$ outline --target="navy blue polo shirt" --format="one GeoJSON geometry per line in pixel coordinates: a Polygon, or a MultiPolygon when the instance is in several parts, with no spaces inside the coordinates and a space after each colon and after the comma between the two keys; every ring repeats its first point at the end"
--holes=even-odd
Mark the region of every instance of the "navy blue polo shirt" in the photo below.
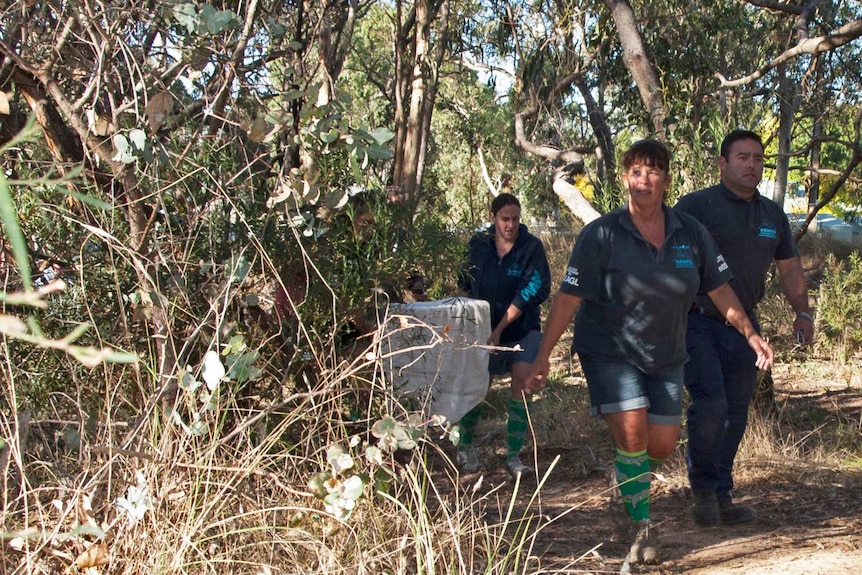
{"type": "MultiPolygon", "coordinates": [[[[745,310],[751,313],[764,295],[766,276],[773,259],[782,260],[796,257],[799,253],[791,232],[788,220],[782,209],[776,202],[757,194],[750,201],[741,198],[719,183],[711,187],[693,192],[681,198],[673,209],[691,214],[707,228],[733,272],[733,279],[729,282],[745,310]]],[[[697,301],[707,312],[718,313],[703,289],[698,294],[697,301]]]]}
{"type": "Polygon", "coordinates": [[[732,275],[707,230],[692,217],[665,207],[665,241],[660,251],[644,239],[633,223],[626,207],[619,208],[592,222],[583,229],[574,247],[560,291],[584,299],[574,320],[575,336],[572,350],[582,355],[596,356],[627,362],[647,373],[658,373],[681,367],[687,359],[685,340],[687,314],[698,291],[708,292],[729,281],[732,275]]]}

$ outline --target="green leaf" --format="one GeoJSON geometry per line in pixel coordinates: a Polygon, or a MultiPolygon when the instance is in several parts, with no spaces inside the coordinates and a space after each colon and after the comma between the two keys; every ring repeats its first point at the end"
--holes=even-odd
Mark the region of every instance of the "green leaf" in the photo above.
{"type": "Polygon", "coordinates": [[[104,359],[105,362],[121,364],[134,364],[138,362],[139,358],[136,354],[133,353],[116,351],[117,352],[112,352],[106,355],[104,359]]]}
{"type": "Polygon", "coordinates": [[[226,271],[231,281],[242,282],[248,274],[250,267],[248,262],[243,255],[233,256],[225,262],[226,264],[226,271]]]}
{"type": "Polygon", "coordinates": [[[378,439],[392,433],[398,425],[395,419],[390,416],[386,416],[373,424],[371,431],[373,436],[378,439]]]}
{"type": "Polygon", "coordinates": [[[62,193],[76,199],[83,203],[95,208],[107,211],[114,209],[111,204],[92,196],[80,193],[64,188],[57,188],[62,193]]]}
{"type": "Polygon", "coordinates": [[[32,290],[33,286],[30,270],[29,259],[26,242],[18,223],[17,211],[5,176],[0,172],[0,219],[5,230],[5,234],[12,246],[12,252],[19,269],[25,290],[32,290]]]}
{"type": "Polygon", "coordinates": [[[216,11],[212,6],[204,4],[201,8],[201,17],[205,20],[208,32],[214,35],[222,32],[239,24],[239,22],[234,12],[228,10],[216,11]]]}
{"type": "Polygon", "coordinates": [[[201,23],[201,19],[198,15],[196,6],[192,3],[185,3],[174,6],[172,13],[177,22],[182,25],[188,30],[189,34],[194,34],[197,32],[198,28],[201,23]]]}
{"type": "Polygon", "coordinates": [[[41,328],[36,318],[32,316],[28,316],[26,320],[29,330],[35,337],[40,338],[44,336],[41,328]]]}
{"type": "Polygon", "coordinates": [[[70,343],[77,340],[91,327],[87,324],[81,323],[76,326],[63,340],[70,343]]]}
{"type": "Polygon", "coordinates": [[[267,25],[270,34],[274,39],[278,39],[284,37],[287,31],[286,27],[274,19],[269,17],[267,20],[267,25]]]}
{"type": "Polygon", "coordinates": [[[385,147],[375,144],[368,147],[366,151],[369,158],[374,160],[383,159],[388,159],[394,156],[392,151],[385,147]]]}
{"type": "Polygon", "coordinates": [[[188,392],[193,392],[197,390],[202,384],[194,378],[192,374],[188,372],[183,372],[179,383],[180,388],[188,392]]]}
{"type": "Polygon", "coordinates": [[[68,429],[63,432],[62,436],[65,444],[67,448],[73,451],[77,451],[80,447],[81,439],[80,434],[76,430],[68,429]]]}
{"type": "Polygon", "coordinates": [[[326,144],[330,144],[336,141],[339,137],[340,133],[336,128],[332,128],[327,132],[320,135],[320,139],[326,144]]]}
{"type": "Polygon", "coordinates": [[[355,181],[362,181],[362,173],[358,163],[357,158],[353,151],[347,156],[349,165],[355,181]]]}
{"type": "Polygon", "coordinates": [[[370,134],[376,143],[380,144],[384,144],[392,140],[395,136],[394,132],[386,128],[378,127],[373,130],[370,134]]]}
{"type": "Polygon", "coordinates": [[[229,355],[226,362],[228,365],[228,376],[230,380],[240,383],[257,379],[262,374],[262,370],[253,365],[259,358],[259,354],[256,350],[235,355],[229,355]]]}
{"type": "Polygon", "coordinates": [[[232,336],[228,343],[223,350],[222,355],[228,356],[228,355],[241,353],[245,350],[246,346],[244,339],[242,335],[237,334],[232,336]]]}
{"type": "Polygon", "coordinates": [[[192,423],[188,429],[188,433],[193,436],[204,436],[207,432],[207,427],[205,421],[199,420],[192,423]]]}

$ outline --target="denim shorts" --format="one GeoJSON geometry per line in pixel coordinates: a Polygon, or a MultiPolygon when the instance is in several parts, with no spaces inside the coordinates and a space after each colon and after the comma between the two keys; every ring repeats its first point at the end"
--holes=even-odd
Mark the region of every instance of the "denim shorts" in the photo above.
{"type": "Polygon", "coordinates": [[[608,413],[615,413],[643,408],[647,409],[648,423],[662,425],[677,425],[681,424],[682,396],[684,370],[683,366],[661,373],[649,374],[628,363],[604,358],[594,358],[579,356],[580,361],[588,386],[591,402],[591,415],[598,417],[608,413]]]}
{"type": "Polygon", "coordinates": [[[541,332],[536,330],[532,330],[519,341],[501,343],[500,347],[511,347],[520,346],[522,351],[492,351],[489,356],[489,374],[493,376],[501,376],[511,372],[511,368],[514,363],[532,363],[537,356],[542,338],[541,332]]]}

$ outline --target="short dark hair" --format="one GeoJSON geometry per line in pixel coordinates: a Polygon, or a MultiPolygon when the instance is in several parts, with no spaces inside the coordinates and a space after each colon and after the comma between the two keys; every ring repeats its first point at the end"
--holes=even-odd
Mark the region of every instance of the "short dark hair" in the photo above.
{"type": "Polygon", "coordinates": [[[756,133],[752,131],[738,129],[732,131],[726,135],[721,144],[720,149],[720,156],[726,159],[728,158],[728,154],[730,149],[735,142],[743,140],[752,140],[757,142],[764,152],[764,145],[760,136],[756,133]]]}
{"type": "Polygon", "coordinates": [[[667,172],[669,171],[670,157],[670,153],[667,147],[661,141],[650,139],[646,139],[634,143],[624,152],[621,159],[621,163],[623,170],[627,170],[634,164],[639,163],[651,167],[656,167],[667,172]]]}
{"type": "Polygon", "coordinates": [[[494,198],[491,204],[491,214],[496,215],[499,210],[508,205],[516,205],[520,210],[521,206],[519,200],[513,195],[509,193],[501,193],[494,198]]]}

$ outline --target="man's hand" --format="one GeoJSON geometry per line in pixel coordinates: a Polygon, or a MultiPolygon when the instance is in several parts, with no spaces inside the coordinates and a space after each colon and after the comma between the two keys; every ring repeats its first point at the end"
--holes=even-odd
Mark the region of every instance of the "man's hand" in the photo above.
{"type": "Polygon", "coordinates": [[[813,339],[814,331],[814,324],[813,317],[807,312],[798,313],[793,325],[793,330],[796,337],[796,343],[803,345],[810,345],[813,339]]]}

